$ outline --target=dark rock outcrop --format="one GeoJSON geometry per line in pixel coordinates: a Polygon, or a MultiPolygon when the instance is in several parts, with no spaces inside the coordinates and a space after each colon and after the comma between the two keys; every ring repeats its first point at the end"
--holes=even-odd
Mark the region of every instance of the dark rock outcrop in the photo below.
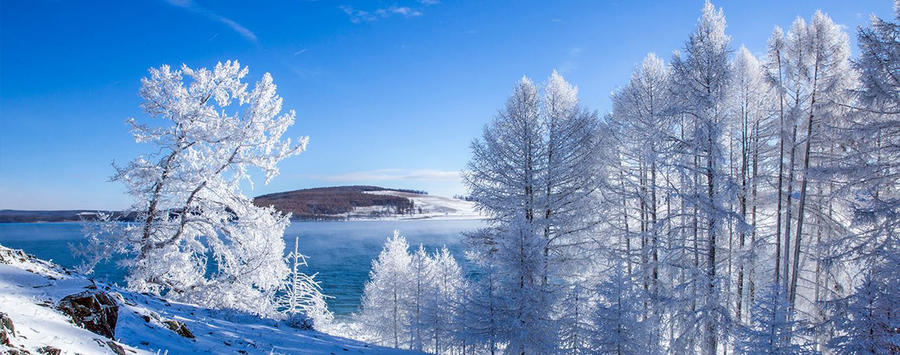
{"type": "Polygon", "coordinates": [[[37,352],[41,354],[52,355],[61,355],[61,349],[56,348],[48,345],[49,346],[45,346],[38,349],[37,352]]]}
{"type": "Polygon", "coordinates": [[[97,290],[90,290],[67,296],[61,300],[56,308],[68,315],[73,319],[75,323],[94,333],[104,336],[111,339],[115,338],[115,331],[118,314],[118,306],[115,300],[105,292],[97,290]]]}
{"type": "Polygon", "coordinates": [[[126,355],[126,353],[124,347],[113,341],[107,341],[106,343],[115,354],[120,355],[126,355]]]}
{"type": "Polygon", "coordinates": [[[11,318],[7,314],[0,312],[0,345],[12,347],[11,339],[15,337],[15,329],[11,318]]]}
{"type": "Polygon", "coordinates": [[[192,332],[187,328],[185,324],[179,321],[175,320],[165,320],[164,323],[169,329],[186,338],[190,338],[191,339],[195,338],[192,332]]]}

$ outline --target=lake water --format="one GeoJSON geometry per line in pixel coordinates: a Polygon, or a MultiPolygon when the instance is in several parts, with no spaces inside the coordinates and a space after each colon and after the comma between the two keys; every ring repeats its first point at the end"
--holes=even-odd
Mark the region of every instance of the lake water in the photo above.
{"type": "MultiPolygon", "coordinates": [[[[463,257],[462,233],[482,227],[485,223],[480,220],[401,220],[397,221],[366,221],[292,222],[285,232],[286,251],[293,250],[294,237],[300,236],[300,251],[308,257],[309,272],[318,274],[317,279],[321,281],[323,292],[332,297],[328,301],[330,309],[340,318],[358,310],[364,284],[367,279],[372,260],[379,254],[386,239],[397,229],[406,237],[412,247],[422,244],[430,251],[446,245],[466,272],[472,269],[463,257]]],[[[21,249],[40,258],[49,260],[66,267],[73,267],[81,262],[71,251],[71,245],[77,246],[84,241],[81,223],[0,223],[0,244],[12,248],[21,249]]],[[[112,283],[123,284],[124,271],[109,262],[96,267],[94,278],[112,283]]]]}

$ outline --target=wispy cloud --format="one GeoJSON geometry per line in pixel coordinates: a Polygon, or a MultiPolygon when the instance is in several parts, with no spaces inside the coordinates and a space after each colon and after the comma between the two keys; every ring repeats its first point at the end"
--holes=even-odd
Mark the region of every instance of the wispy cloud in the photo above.
{"type": "Polygon", "coordinates": [[[560,73],[565,74],[571,73],[577,69],[578,65],[578,60],[583,50],[582,48],[578,47],[574,47],[569,49],[565,61],[560,65],[558,69],[560,73]]]}
{"type": "Polygon", "coordinates": [[[340,9],[345,12],[353,23],[370,22],[398,15],[408,18],[417,17],[422,15],[421,11],[407,7],[402,7],[394,6],[368,11],[354,8],[350,6],[345,5],[340,7],[340,9]]]}
{"type": "Polygon", "coordinates": [[[459,181],[461,178],[460,171],[454,171],[427,169],[409,170],[411,169],[376,169],[378,170],[361,171],[332,174],[314,174],[308,175],[309,178],[332,182],[363,182],[410,180],[443,181],[459,181]]]}
{"type": "Polygon", "coordinates": [[[185,9],[204,16],[224,24],[251,42],[257,43],[259,38],[250,30],[244,26],[229,18],[218,14],[196,3],[192,0],[166,0],[170,5],[185,9]]]}
{"type": "Polygon", "coordinates": [[[367,22],[371,22],[396,16],[407,18],[413,18],[423,15],[422,8],[429,6],[440,4],[441,0],[418,0],[411,6],[400,6],[396,5],[374,9],[361,9],[346,5],[338,6],[349,17],[351,22],[356,23],[367,22]]]}

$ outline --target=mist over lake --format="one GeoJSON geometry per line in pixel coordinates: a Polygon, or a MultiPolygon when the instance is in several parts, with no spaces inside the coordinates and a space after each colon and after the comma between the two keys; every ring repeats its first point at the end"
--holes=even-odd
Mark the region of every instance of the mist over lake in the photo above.
{"type": "MultiPolygon", "coordinates": [[[[483,220],[380,220],[376,221],[292,221],[285,233],[286,252],[293,251],[294,237],[300,237],[300,252],[306,256],[309,266],[308,273],[316,273],[325,294],[331,297],[327,299],[328,305],[338,318],[345,317],[358,310],[363,289],[373,260],[381,250],[385,240],[397,229],[407,238],[412,249],[421,244],[429,251],[445,245],[457,259],[466,273],[472,270],[464,258],[463,232],[470,231],[484,226],[483,220]]],[[[49,259],[69,269],[81,263],[80,258],[72,252],[71,246],[78,247],[85,239],[82,229],[83,224],[75,222],[55,223],[10,223],[0,224],[0,244],[12,248],[18,248],[43,259],[49,259]]],[[[97,266],[93,275],[96,279],[124,285],[125,270],[117,267],[113,262],[106,262],[97,266]]]]}

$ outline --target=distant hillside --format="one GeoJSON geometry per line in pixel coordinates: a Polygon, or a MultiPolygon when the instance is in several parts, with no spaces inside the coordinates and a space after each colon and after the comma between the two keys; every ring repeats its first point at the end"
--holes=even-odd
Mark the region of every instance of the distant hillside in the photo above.
{"type": "Polygon", "coordinates": [[[123,219],[120,212],[114,211],[85,210],[65,210],[43,211],[21,210],[0,210],[0,223],[21,223],[44,222],[68,222],[88,220],[95,220],[99,213],[111,213],[119,219],[123,219]]]}
{"type": "Polygon", "coordinates": [[[413,195],[427,195],[422,191],[395,189],[390,189],[374,186],[339,186],[307,189],[276,193],[259,196],[254,199],[254,203],[259,206],[273,206],[281,212],[291,212],[294,219],[328,219],[348,217],[351,213],[356,217],[380,217],[398,215],[408,215],[416,213],[414,200],[406,197],[371,193],[377,191],[388,191],[413,195]]]}
{"type": "MultiPolygon", "coordinates": [[[[254,204],[261,206],[274,206],[278,211],[292,213],[292,219],[372,219],[395,218],[402,219],[445,218],[460,219],[483,218],[475,209],[474,202],[462,199],[428,195],[427,192],[407,189],[392,189],[375,186],[338,186],[297,190],[264,195],[254,198],[254,204]]],[[[116,220],[129,221],[133,220],[134,215],[125,215],[120,211],[78,210],[38,211],[18,210],[0,210],[0,223],[65,222],[96,220],[98,213],[111,213],[116,220]]]]}

